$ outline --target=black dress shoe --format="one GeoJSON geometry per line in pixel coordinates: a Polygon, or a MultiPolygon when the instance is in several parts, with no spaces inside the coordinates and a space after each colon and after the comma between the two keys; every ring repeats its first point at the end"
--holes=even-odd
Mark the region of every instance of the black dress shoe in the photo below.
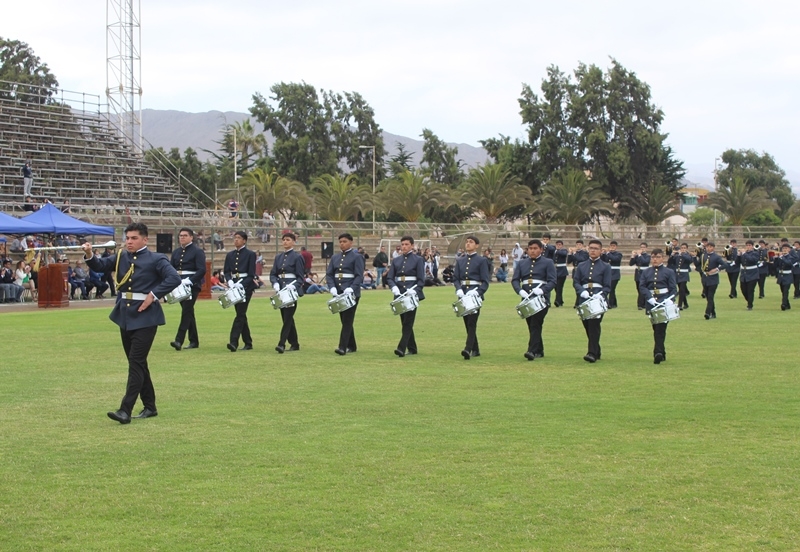
{"type": "Polygon", "coordinates": [[[753,309],[753,307],[749,305],[748,304],[747,309],[748,311],[752,311],[753,309]]]}
{"type": "Polygon", "coordinates": [[[471,356],[474,357],[478,357],[480,356],[480,352],[476,351],[472,351],[471,356]]]}
{"type": "Polygon", "coordinates": [[[138,415],[134,416],[134,418],[139,419],[143,419],[157,416],[158,414],[157,410],[152,410],[148,408],[145,407],[138,415]]]}
{"type": "Polygon", "coordinates": [[[283,354],[285,351],[285,347],[281,345],[279,345],[275,347],[275,349],[279,354],[283,354]]]}
{"type": "Polygon", "coordinates": [[[299,351],[300,349],[300,345],[298,344],[294,344],[296,345],[291,345],[288,351],[299,351]]]}
{"type": "Polygon", "coordinates": [[[664,355],[661,353],[656,353],[654,356],[654,364],[658,365],[659,364],[664,360],[664,355]]]}
{"type": "Polygon", "coordinates": [[[186,346],[185,345],[184,350],[191,349],[195,349],[199,348],[199,344],[197,343],[191,343],[191,342],[186,346]]]}
{"type": "Polygon", "coordinates": [[[242,350],[251,350],[253,349],[253,345],[251,344],[245,344],[239,349],[242,350]]]}
{"type": "Polygon", "coordinates": [[[542,353],[534,353],[534,358],[538,359],[539,358],[543,358],[544,356],[544,354],[542,353]]]}
{"type": "Polygon", "coordinates": [[[398,357],[402,357],[401,358],[405,356],[405,353],[398,348],[394,350],[394,355],[395,353],[398,357]]]}
{"type": "Polygon", "coordinates": [[[466,360],[470,360],[471,356],[470,352],[465,349],[466,350],[462,350],[461,353],[462,357],[466,360]]]}
{"type": "Polygon", "coordinates": [[[338,355],[343,356],[346,354],[346,350],[345,350],[338,348],[333,351],[338,355]]]}
{"type": "Polygon", "coordinates": [[[172,341],[170,344],[176,351],[180,351],[182,348],[182,344],[177,341],[172,341]]]}
{"type": "Polygon", "coordinates": [[[705,315],[704,313],[704,318],[707,320],[709,320],[711,316],[709,315],[711,314],[706,313],[705,315]]]}
{"type": "Polygon", "coordinates": [[[418,354],[418,351],[415,349],[408,349],[408,352],[407,350],[406,355],[414,355],[418,354]]]}
{"type": "Polygon", "coordinates": [[[236,352],[237,350],[237,346],[231,343],[227,343],[226,346],[230,352],[236,352]]]}
{"type": "Polygon", "coordinates": [[[717,314],[713,313],[710,315],[710,319],[716,319],[716,315],[717,314]]]}
{"type": "Polygon", "coordinates": [[[524,358],[525,358],[530,361],[533,361],[535,358],[535,354],[529,351],[524,353],[524,358]]]}
{"type": "Polygon", "coordinates": [[[112,412],[108,412],[107,414],[109,418],[122,424],[129,424],[131,421],[131,417],[127,412],[120,410],[112,412]]]}
{"type": "Polygon", "coordinates": [[[586,361],[590,363],[595,363],[597,359],[596,358],[594,355],[590,354],[587,354],[582,358],[586,361]]]}
{"type": "Polygon", "coordinates": [[[347,348],[346,351],[348,353],[356,353],[357,351],[357,349],[355,349],[347,348]]]}

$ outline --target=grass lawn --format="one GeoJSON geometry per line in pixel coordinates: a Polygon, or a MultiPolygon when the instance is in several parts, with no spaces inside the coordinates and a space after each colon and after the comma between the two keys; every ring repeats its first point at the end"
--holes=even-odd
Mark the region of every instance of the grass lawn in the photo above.
{"type": "Polygon", "coordinates": [[[492,285],[477,327],[483,356],[465,362],[460,356],[466,331],[449,306],[454,298],[452,287],[427,290],[415,324],[420,355],[398,359],[394,354],[401,322],[390,313],[388,291],[365,292],[356,317],[357,354],[335,356],[340,321],[325,308],[326,295],[301,298],[297,316],[302,351],[280,355],[275,352],[281,319],[262,292],[255,297],[249,315],[255,350],[232,354],[224,348],[234,314],[212,301],[197,303],[202,348],[178,353],[169,347],[179,318],[179,306],[165,305],[168,325],[160,329],[149,358],[158,397],[159,417],[121,426],[104,415],[119,406],[127,373],[117,327],[106,318],[111,307],[0,313],[4,328],[0,372],[0,550],[635,550],[798,550],[800,546],[800,384],[796,350],[800,301],[789,312],[780,312],[778,286],[772,282],[752,313],[720,287],[716,320],[704,321],[698,281],[691,284],[690,309],[668,327],[666,364],[652,365],[652,329],[645,315],[637,310],[630,276],[619,286],[620,304],[603,322],[603,361],[584,363],[586,337],[572,308],[551,309],[544,325],[545,359],[526,361],[527,328],[513,310],[517,300],[509,285],[492,285]]]}

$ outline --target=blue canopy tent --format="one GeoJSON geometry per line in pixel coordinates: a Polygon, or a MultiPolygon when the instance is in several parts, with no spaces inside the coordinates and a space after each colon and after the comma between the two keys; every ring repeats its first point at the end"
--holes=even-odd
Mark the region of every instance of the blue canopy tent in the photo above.
{"type": "Polygon", "coordinates": [[[12,234],[17,235],[25,234],[46,233],[50,231],[46,228],[33,222],[16,218],[12,216],[2,213],[0,213],[0,233],[5,234],[12,234]]]}
{"type": "Polygon", "coordinates": [[[88,223],[65,214],[51,204],[46,204],[38,211],[24,217],[19,221],[33,223],[38,226],[38,230],[32,232],[59,234],[92,235],[103,235],[114,236],[114,231],[113,227],[101,226],[88,223]]]}

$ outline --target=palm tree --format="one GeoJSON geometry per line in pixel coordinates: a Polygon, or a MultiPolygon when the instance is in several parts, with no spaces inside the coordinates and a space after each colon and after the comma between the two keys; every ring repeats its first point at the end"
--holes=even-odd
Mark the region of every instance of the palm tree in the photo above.
{"type": "Polygon", "coordinates": [[[746,179],[741,175],[735,174],[730,182],[728,187],[724,187],[715,192],[710,193],[704,206],[717,209],[725,215],[732,225],[732,235],[741,235],[744,222],[747,218],[766,208],[776,208],[775,202],[770,200],[765,190],[761,188],[751,189],[746,179]]]}
{"type": "Polygon", "coordinates": [[[407,221],[414,223],[418,221],[421,216],[437,207],[448,207],[451,202],[445,186],[431,181],[428,177],[417,171],[404,170],[388,183],[380,198],[383,207],[388,211],[395,213],[407,221]]]}
{"type": "Polygon", "coordinates": [[[493,224],[506,212],[516,207],[529,206],[533,201],[533,196],[529,188],[521,184],[519,179],[504,168],[502,164],[493,164],[489,163],[471,171],[466,181],[462,187],[461,198],[463,204],[483,213],[487,223],[493,224]]]}
{"type": "Polygon", "coordinates": [[[246,203],[253,208],[253,212],[257,216],[265,210],[271,213],[280,213],[287,220],[291,219],[296,212],[305,210],[311,203],[304,186],[299,182],[280,176],[275,171],[268,173],[260,167],[243,175],[239,182],[241,191],[246,203]]]}
{"type": "Polygon", "coordinates": [[[644,193],[638,193],[627,202],[633,209],[634,214],[647,226],[646,234],[648,239],[656,239],[657,226],[670,217],[681,214],[681,212],[676,206],[677,195],[667,185],[652,183],[644,193]]]}
{"type": "Polygon", "coordinates": [[[557,172],[542,189],[539,205],[540,211],[549,216],[551,220],[567,225],[578,225],[587,222],[597,215],[613,213],[615,209],[608,195],[602,191],[600,184],[589,181],[584,172],[576,169],[572,169],[565,172],[557,172]]]}
{"type": "Polygon", "coordinates": [[[359,214],[367,211],[373,207],[372,190],[370,186],[359,184],[354,174],[343,177],[336,175],[325,174],[314,179],[311,186],[312,196],[318,217],[324,220],[337,221],[344,221],[355,219],[359,214]]]}

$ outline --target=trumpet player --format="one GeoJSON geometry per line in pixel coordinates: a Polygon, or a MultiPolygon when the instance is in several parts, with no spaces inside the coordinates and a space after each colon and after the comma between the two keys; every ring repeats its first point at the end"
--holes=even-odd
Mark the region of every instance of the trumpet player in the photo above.
{"type": "MultiPolygon", "coordinates": [[[[415,254],[413,250],[414,239],[411,235],[401,237],[401,254],[393,259],[388,270],[386,278],[395,299],[404,294],[417,295],[420,301],[424,299],[423,286],[425,278],[425,263],[422,257],[415,254]]],[[[394,352],[397,356],[403,358],[406,354],[413,355],[417,354],[418,350],[413,328],[417,311],[415,309],[400,314],[402,331],[400,340],[394,352]]]]}
{"type": "Polygon", "coordinates": [[[714,297],[719,283],[719,276],[720,270],[725,268],[727,265],[723,259],[715,252],[715,242],[709,241],[705,245],[704,252],[695,260],[696,266],[700,274],[703,287],[703,295],[706,299],[707,303],[706,309],[704,317],[707,320],[716,318],[715,305],[714,297]]]}
{"type": "Polygon", "coordinates": [[[742,293],[747,303],[747,310],[752,310],[753,308],[755,289],[759,279],[759,252],[755,249],[753,240],[746,240],[745,245],[746,250],[740,257],[741,268],[740,277],[740,285],[742,293]]]}
{"type": "Polygon", "coordinates": [[[676,238],[672,238],[672,240],[666,242],[665,257],[668,261],[672,255],[679,251],[680,247],[679,244],[679,240],[676,238]]]}
{"type": "Polygon", "coordinates": [[[618,242],[613,239],[609,244],[608,250],[601,255],[601,259],[609,265],[611,269],[611,286],[608,298],[608,305],[609,309],[617,308],[616,288],[621,278],[621,266],[623,258],[623,254],[617,250],[618,242]]]}
{"type": "Polygon", "coordinates": [[[730,291],[729,298],[733,299],[737,298],[737,294],[736,283],[737,283],[740,271],[740,259],[736,239],[731,239],[728,246],[724,247],[723,256],[727,263],[726,271],[730,286],[730,291]]]}
{"type": "Polygon", "coordinates": [[[688,243],[682,243],[677,250],[675,250],[668,260],[667,266],[675,272],[678,289],[678,305],[681,310],[688,309],[687,292],[687,287],[690,280],[691,267],[694,261],[694,257],[688,252],[688,243]]]}
{"type": "Polygon", "coordinates": [[[543,297],[547,305],[544,309],[526,318],[529,332],[529,340],[527,350],[523,356],[530,361],[543,357],[544,353],[542,337],[542,327],[550,305],[550,293],[556,285],[557,277],[555,263],[543,253],[543,243],[535,239],[528,242],[528,258],[523,259],[519,265],[519,270],[513,274],[512,285],[513,289],[523,300],[527,299],[531,294],[543,297]]]}
{"type": "MultiPolygon", "coordinates": [[[[651,266],[642,271],[639,283],[640,294],[646,298],[647,307],[646,311],[649,316],[651,311],[659,302],[667,306],[673,302],[669,298],[674,296],[677,292],[676,274],[673,270],[663,265],[664,257],[662,250],[657,248],[651,251],[651,266]]],[[[654,339],[654,364],[659,364],[666,360],[665,340],[668,322],[652,324],[654,339]]]]}
{"type": "Polygon", "coordinates": [[[758,241],[758,247],[756,249],[759,255],[758,270],[759,277],[758,282],[759,295],[758,296],[760,299],[765,297],[765,283],[766,279],[769,274],[769,252],[766,241],[762,239],[758,241]]]}
{"type": "Polygon", "coordinates": [[[782,296],[781,310],[784,311],[791,308],[789,300],[789,292],[793,282],[793,273],[792,269],[797,259],[792,252],[791,246],[787,243],[781,245],[781,255],[775,259],[775,265],[777,273],[777,282],[781,288],[782,296]]]}
{"type": "Polygon", "coordinates": [[[645,307],[645,298],[640,292],[639,281],[642,271],[649,266],[651,262],[650,255],[647,251],[648,244],[645,242],[641,242],[639,251],[633,251],[629,262],[629,266],[635,266],[634,281],[638,296],[637,303],[638,310],[643,310],[645,307]]]}

